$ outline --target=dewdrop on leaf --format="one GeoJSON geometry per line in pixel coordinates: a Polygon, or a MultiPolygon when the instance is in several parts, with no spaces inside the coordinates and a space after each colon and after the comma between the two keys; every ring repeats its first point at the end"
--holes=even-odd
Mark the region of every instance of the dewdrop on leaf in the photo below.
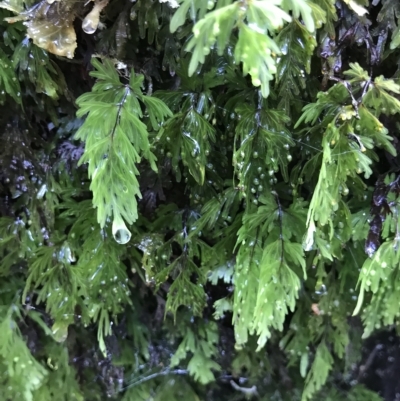
{"type": "Polygon", "coordinates": [[[131,233],[127,228],[124,221],[123,220],[120,215],[116,215],[114,218],[112,226],[112,233],[115,240],[118,244],[123,244],[121,245],[128,243],[131,238],[131,233]]]}
{"type": "Polygon", "coordinates": [[[104,0],[96,3],[95,4],[93,8],[86,16],[82,22],[82,28],[85,33],[89,34],[93,34],[97,29],[99,24],[100,18],[100,14],[104,7],[108,4],[108,0],[104,0]]]}

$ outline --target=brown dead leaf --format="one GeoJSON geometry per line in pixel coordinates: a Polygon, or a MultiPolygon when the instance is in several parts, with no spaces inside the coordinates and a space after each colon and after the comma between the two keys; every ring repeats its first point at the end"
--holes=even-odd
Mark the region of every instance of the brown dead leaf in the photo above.
{"type": "Polygon", "coordinates": [[[5,19],[10,23],[22,20],[27,28],[27,36],[33,39],[34,44],[56,55],[70,58],[74,58],[74,53],[77,46],[76,39],[76,34],[73,25],[75,19],[78,11],[82,8],[82,3],[76,0],[69,0],[55,1],[50,4],[47,0],[43,0],[26,11],[21,12],[15,17],[5,19]]]}

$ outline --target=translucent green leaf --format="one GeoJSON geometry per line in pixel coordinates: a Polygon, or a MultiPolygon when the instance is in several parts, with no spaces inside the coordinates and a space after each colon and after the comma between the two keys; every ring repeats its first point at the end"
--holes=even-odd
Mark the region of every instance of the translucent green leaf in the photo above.
{"type": "Polygon", "coordinates": [[[143,156],[149,161],[151,167],[156,171],[156,158],[150,149],[147,127],[141,120],[143,114],[139,101],[143,102],[147,107],[153,129],[158,129],[165,117],[172,115],[167,106],[157,99],[150,99],[142,94],[140,87],[143,77],[136,77],[133,72],[130,81],[131,86],[122,84],[119,80],[118,75],[110,60],[106,59],[103,64],[94,59],[93,64],[97,69],[91,74],[98,79],[91,92],[81,95],[77,102],[80,108],[77,114],[80,118],[88,114],[85,121],[76,134],[76,138],[86,141],[85,152],[79,163],[89,163],[89,175],[91,179],[91,189],[93,193],[93,203],[97,210],[98,221],[103,228],[109,217],[114,216],[114,222],[118,221],[113,230],[114,236],[123,231],[128,234],[115,238],[120,243],[126,243],[130,237],[122,219],[131,224],[137,219],[137,197],[141,197],[138,181],[136,177],[139,173],[137,166],[143,156]]]}
{"type": "Polygon", "coordinates": [[[189,1],[184,1],[175,12],[170,22],[170,31],[173,33],[181,26],[185,23],[186,17],[186,16],[191,5],[189,1]]]}
{"type": "Polygon", "coordinates": [[[333,362],[333,358],[326,345],[323,341],[318,347],[316,351],[315,358],[311,366],[311,368],[306,378],[305,387],[302,396],[303,401],[310,399],[314,396],[316,392],[320,390],[325,383],[328,377],[329,372],[332,368],[333,362]]]}
{"type": "Polygon", "coordinates": [[[2,89],[0,92],[0,102],[4,103],[5,100],[4,91],[8,93],[18,104],[22,104],[20,89],[20,85],[16,75],[12,64],[9,59],[4,52],[0,48],[0,89],[2,89]]]}

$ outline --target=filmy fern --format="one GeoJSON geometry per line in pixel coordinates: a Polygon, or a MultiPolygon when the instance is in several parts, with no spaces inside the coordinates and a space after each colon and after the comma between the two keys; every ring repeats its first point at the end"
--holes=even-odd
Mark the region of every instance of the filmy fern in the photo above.
{"type": "MultiPolygon", "coordinates": [[[[362,336],[387,336],[397,350],[394,328],[399,325],[399,157],[399,42],[399,5],[391,0],[181,0],[93,1],[5,0],[0,2],[0,271],[0,398],[32,401],[106,399],[126,401],[229,400],[248,397],[281,400],[371,401],[380,397],[363,386],[370,359],[376,356],[362,336]]],[[[385,357],[384,373],[391,373],[390,361],[385,357]]]]}
{"type": "Polygon", "coordinates": [[[236,63],[242,63],[244,75],[251,74],[253,85],[260,86],[263,96],[267,97],[269,93],[269,84],[276,72],[276,55],[280,53],[280,49],[274,40],[277,30],[283,26],[285,22],[291,22],[290,10],[297,19],[301,15],[308,30],[313,33],[315,27],[311,9],[306,1],[285,1],[277,0],[272,2],[261,0],[243,3],[239,1],[218,1],[215,5],[215,9],[205,14],[207,8],[214,9],[214,2],[209,2],[200,7],[200,3],[196,3],[197,7],[193,7],[192,1],[186,0],[179,8],[171,21],[171,27],[172,33],[185,22],[186,13],[192,9],[192,19],[196,20],[196,8],[200,10],[199,14],[200,18],[193,27],[193,35],[185,50],[193,52],[189,68],[189,75],[193,75],[199,64],[204,63],[206,57],[216,44],[218,53],[222,55],[229,42],[231,34],[234,28],[238,28],[238,37],[234,53],[236,63]]]}
{"type": "Polygon", "coordinates": [[[123,219],[132,224],[138,217],[136,197],[141,197],[137,176],[139,172],[137,164],[144,158],[148,161],[152,169],[156,171],[155,157],[150,148],[147,125],[141,120],[143,116],[142,105],[146,107],[150,122],[150,129],[157,131],[166,117],[171,115],[170,109],[160,100],[143,94],[141,88],[144,77],[140,75],[131,74],[129,83],[123,84],[111,61],[106,59],[103,64],[93,58],[92,63],[96,70],[90,74],[98,80],[91,91],[81,96],[77,101],[80,108],[77,114],[80,117],[87,115],[86,120],[76,134],[76,138],[86,141],[85,152],[80,163],[89,163],[89,175],[92,180],[90,188],[93,192],[93,203],[97,210],[97,218],[101,227],[105,226],[107,219],[113,219],[113,235],[118,242],[123,244],[129,241],[131,234],[127,229],[123,219]]]}

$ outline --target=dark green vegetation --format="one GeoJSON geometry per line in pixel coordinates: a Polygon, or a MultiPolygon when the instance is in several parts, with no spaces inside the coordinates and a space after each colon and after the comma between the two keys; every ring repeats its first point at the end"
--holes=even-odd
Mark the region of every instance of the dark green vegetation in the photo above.
{"type": "Polygon", "coordinates": [[[21,0],[5,0],[0,3],[0,399],[18,401],[89,400],[158,401],[290,400],[371,401],[382,399],[361,384],[377,353],[362,352],[362,339],[380,330],[395,329],[399,321],[400,289],[399,128],[400,2],[390,0],[254,0],[103,1],[45,0],[35,4],[21,0]]]}

